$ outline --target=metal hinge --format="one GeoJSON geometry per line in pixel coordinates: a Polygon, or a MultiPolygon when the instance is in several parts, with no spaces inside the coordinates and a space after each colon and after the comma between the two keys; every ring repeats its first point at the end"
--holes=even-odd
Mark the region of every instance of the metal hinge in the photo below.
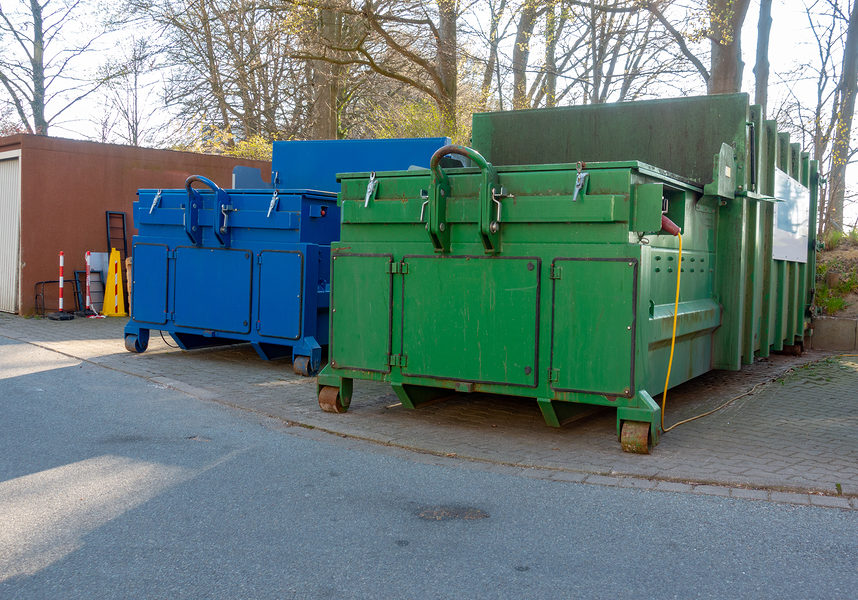
{"type": "Polygon", "coordinates": [[[548,371],[548,379],[549,383],[551,382],[555,382],[559,381],[559,369],[549,368],[548,371]]]}
{"type": "Polygon", "coordinates": [[[176,250],[168,250],[167,253],[167,259],[176,259],[176,250]]]}
{"type": "Polygon", "coordinates": [[[552,265],[550,269],[550,279],[561,279],[561,275],[562,271],[560,267],[555,265],[552,265]]]}
{"type": "Polygon", "coordinates": [[[387,272],[393,274],[408,274],[408,264],[403,261],[399,262],[388,263],[387,272]]]}
{"type": "Polygon", "coordinates": [[[407,364],[407,355],[403,354],[388,354],[388,365],[393,366],[405,367],[407,364]]]}
{"type": "Polygon", "coordinates": [[[261,253],[257,255],[257,263],[261,265],[263,261],[263,258],[261,253]]]}

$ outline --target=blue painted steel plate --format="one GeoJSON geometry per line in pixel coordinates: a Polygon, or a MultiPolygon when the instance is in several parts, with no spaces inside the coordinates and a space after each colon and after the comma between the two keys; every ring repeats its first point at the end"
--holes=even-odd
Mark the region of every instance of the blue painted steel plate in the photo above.
{"type": "Polygon", "coordinates": [[[232,250],[190,247],[179,247],[176,251],[174,320],[178,326],[236,333],[248,333],[250,329],[252,252],[244,250],[232,250]]]}
{"type": "Polygon", "coordinates": [[[260,335],[296,340],[301,336],[301,313],[304,290],[303,264],[304,256],[300,251],[260,251],[258,310],[259,320],[258,327],[260,335]]]}
{"type": "Polygon", "coordinates": [[[317,140],[273,142],[272,175],[277,172],[278,188],[338,191],[340,187],[336,179],[336,173],[404,170],[412,166],[428,168],[430,159],[435,150],[450,143],[449,137],[432,138],[357,140],[317,140]]]}
{"type": "Polygon", "coordinates": [[[166,324],[167,316],[167,246],[163,244],[152,244],[138,243],[133,245],[133,279],[131,289],[132,300],[131,304],[133,319],[139,322],[158,324],[166,324]]]}

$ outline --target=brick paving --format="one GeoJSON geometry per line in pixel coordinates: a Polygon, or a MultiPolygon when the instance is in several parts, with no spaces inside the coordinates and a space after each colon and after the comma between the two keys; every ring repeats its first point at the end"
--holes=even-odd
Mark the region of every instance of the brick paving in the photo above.
{"type": "Polygon", "coordinates": [[[315,380],[294,375],[288,360],[265,362],[247,345],[184,352],[168,346],[155,331],[145,354],[126,353],[121,337],[125,319],[56,321],[20,318],[0,313],[0,336],[42,347],[167,386],[203,400],[219,402],[304,426],[294,430],[303,435],[339,434],[366,448],[367,441],[386,451],[402,451],[411,456],[480,468],[497,468],[546,479],[825,506],[858,510],[858,358],[832,358],[829,353],[813,350],[800,357],[774,355],[736,372],[714,371],[673,389],[668,398],[666,425],[702,412],[763,383],[754,394],[741,398],[715,414],[687,424],[665,434],[651,456],[623,454],[615,435],[615,411],[600,408],[591,416],[557,430],[547,427],[534,400],[482,394],[459,394],[412,412],[397,405],[397,399],[386,384],[357,381],[350,411],[340,416],[321,412],[315,399],[315,380]]]}

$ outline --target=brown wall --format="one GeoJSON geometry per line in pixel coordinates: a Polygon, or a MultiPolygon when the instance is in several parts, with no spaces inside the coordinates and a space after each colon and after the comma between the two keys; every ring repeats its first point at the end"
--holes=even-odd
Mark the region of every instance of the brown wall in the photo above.
{"type": "MultiPolygon", "coordinates": [[[[75,269],[83,270],[85,250],[107,252],[105,210],[126,212],[129,248],[134,232],[132,206],[138,188],[182,188],[187,177],[192,174],[205,175],[223,188],[231,187],[233,166],[240,165],[260,168],[266,181],[270,179],[271,163],[218,156],[123,146],[27,135],[0,138],[0,152],[21,149],[21,259],[19,312],[30,315],[34,309],[34,285],[37,281],[58,279],[58,251],[64,251],[67,279],[75,269]]],[[[56,308],[56,285],[46,298],[48,311],[56,308]]],[[[67,285],[65,308],[74,308],[71,287],[67,285]]]]}

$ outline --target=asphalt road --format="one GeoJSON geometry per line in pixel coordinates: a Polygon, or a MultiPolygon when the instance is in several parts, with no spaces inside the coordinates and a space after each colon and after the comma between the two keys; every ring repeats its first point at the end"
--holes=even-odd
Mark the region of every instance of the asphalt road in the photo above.
{"type": "Polygon", "coordinates": [[[775,598],[853,598],[858,585],[858,512],[540,480],[451,460],[436,465],[401,451],[325,435],[198,400],[143,380],[0,336],[0,598],[775,598]]]}

